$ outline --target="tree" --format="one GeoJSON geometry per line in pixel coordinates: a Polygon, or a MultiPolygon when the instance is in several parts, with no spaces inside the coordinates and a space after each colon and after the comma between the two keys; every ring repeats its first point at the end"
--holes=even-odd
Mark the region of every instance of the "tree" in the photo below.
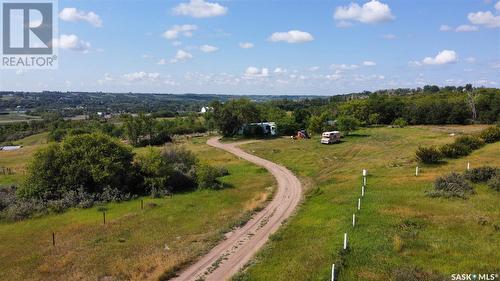
{"type": "Polygon", "coordinates": [[[66,192],[81,189],[89,193],[100,193],[106,188],[114,188],[124,193],[135,193],[137,178],[132,164],[133,154],[131,148],[124,145],[117,140],[100,133],[69,136],[58,144],[52,144],[36,153],[28,166],[26,180],[19,190],[19,195],[23,197],[43,199],[58,199],[66,192]]]}
{"type": "Polygon", "coordinates": [[[369,124],[374,125],[378,125],[380,121],[380,114],[376,113],[371,113],[373,114],[370,114],[368,119],[369,123],[369,124]]]}
{"type": "Polygon", "coordinates": [[[469,106],[472,113],[472,119],[475,121],[477,119],[476,102],[476,97],[475,92],[471,84],[466,84],[465,89],[465,90],[467,94],[467,102],[469,106]]]}
{"type": "Polygon", "coordinates": [[[358,127],[360,123],[359,120],[351,116],[341,116],[337,119],[337,123],[338,129],[346,135],[347,135],[352,131],[356,130],[358,127]]]}
{"type": "Polygon", "coordinates": [[[165,158],[161,155],[159,151],[149,146],[149,149],[144,153],[137,155],[134,161],[138,167],[140,173],[143,178],[144,187],[146,193],[150,194],[155,197],[159,196],[164,195],[169,192],[168,182],[173,171],[173,166],[168,163],[165,158]]]}
{"type": "Polygon", "coordinates": [[[243,125],[251,123],[260,121],[260,113],[256,105],[249,100],[244,98],[238,99],[231,100],[222,105],[220,102],[215,102],[210,105],[214,108],[214,112],[213,116],[220,131],[224,136],[234,136],[243,125]]]}

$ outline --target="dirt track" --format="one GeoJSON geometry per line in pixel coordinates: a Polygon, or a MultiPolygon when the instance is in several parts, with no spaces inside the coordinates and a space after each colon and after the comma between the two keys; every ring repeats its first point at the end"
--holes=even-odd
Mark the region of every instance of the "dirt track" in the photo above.
{"type": "Polygon", "coordinates": [[[269,161],[247,153],[236,146],[242,143],[232,143],[224,144],[219,142],[217,138],[212,138],[208,140],[207,144],[214,147],[225,150],[246,160],[267,169],[277,180],[278,188],[274,197],[267,207],[258,213],[249,221],[244,226],[226,234],[226,239],[222,241],[203,257],[180,273],[178,277],[171,280],[180,281],[190,281],[197,280],[218,281],[227,280],[241,269],[256,253],[266,242],[271,234],[275,232],[280,226],[283,221],[291,215],[301,199],[302,193],[302,187],[300,182],[291,171],[285,168],[269,161]]]}

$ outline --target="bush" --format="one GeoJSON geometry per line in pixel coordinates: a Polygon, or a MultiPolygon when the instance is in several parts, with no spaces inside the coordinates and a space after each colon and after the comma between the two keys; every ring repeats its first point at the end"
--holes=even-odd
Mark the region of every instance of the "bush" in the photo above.
{"type": "Polygon", "coordinates": [[[131,148],[124,145],[116,139],[100,133],[85,134],[66,137],[61,143],[55,143],[36,152],[31,162],[28,166],[26,180],[17,193],[24,198],[34,198],[42,200],[60,200],[66,192],[81,188],[88,193],[102,193],[105,188],[110,186],[119,188],[122,193],[137,192],[137,176],[132,164],[133,154],[131,148]]]}
{"type": "Polygon", "coordinates": [[[500,127],[489,127],[480,132],[479,137],[483,139],[485,143],[492,143],[496,142],[500,140],[500,127]]]}
{"type": "Polygon", "coordinates": [[[494,190],[498,192],[500,191],[500,172],[497,172],[494,176],[493,175],[487,183],[488,186],[494,190]]]}
{"type": "Polygon", "coordinates": [[[166,145],[162,151],[161,156],[165,162],[169,164],[172,170],[167,182],[168,190],[172,192],[188,190],[194,188],[196,185],[196,167],[198,160],[194,154],[190,151],[182,147],[178,147],[173,145],[166,145]]]}
{"type": "Polygon", "coordinates": [[[443,145],[440,149],[440,151],[444,157],[451,158],[457,158],[468,155],[472,152],[471,148],[463,144],[455,143],[451,143],[453,144],[447,144],[443,145]]]}
{"type": "Polygon", "coordinates": [[[407,121],[403,118],[398,118],[394,120],[392,124],[394,126],[400,127],[402,128],[408,125],[407,121]]]}
{"type": "Polygon", "coordinates": [[[494,176],[499,173],[497,168],[486,166],[482,167],[474,168],[465,172],[465,178],[475,183],[486,182],[494,176]]]}
{"type": "Polygon", "coordinates": [[[442,155],[440,151],[435,147],[419,147],[416,152],[416,157],[418,161],[424,163],[429,164],[433,164],[437,163],[442,159],[442,155]]]}
{"type": "Polygon", "coordinates": [[[468,183],[463,175],[452,172],[452,173],[442,176],[437,178],[434,183],[434,187],[435,191],[428,194],[429,196],[434,197],[455,197],[466,198],[470,195],[475,193],[473,187],[468,183]]]}
{"type": "Polygon", "coordinates": [[[14,203],[10,205],[4,210],[3,215],[6,219],[16,221],[22,220],[32,216],[34,214],[39,214],[47,212],[47,205],[43,201],[35,199],[27,199],[23,200],[18,200],[14,203]]]}
{"type": "Polygon", "coordinates": [[[475,150],[481,148],[485,143],[481,138],[473,136],[460,136],[462,137],[458,137],[455,141],[455,144],[462,145],[466,146],[472,150],[475,150]]]}
{"type": "Polygon", "coordinates": [[[223,188],[223,184],[217,179],[219,178],[228,175],[229,173],[227,169],[223,167],[215,167],[208,165],[199,165],[197,168],[197,178],[198,188],[203,189],[219,189],[223,188]]]}
{"type": "Polygon", "coordinates": [[[0,211],[4,210],[6,208],[15,202],[16,198],[16,192],[15,187],[11,186],[13,187],[0,187],[0,211]]]}

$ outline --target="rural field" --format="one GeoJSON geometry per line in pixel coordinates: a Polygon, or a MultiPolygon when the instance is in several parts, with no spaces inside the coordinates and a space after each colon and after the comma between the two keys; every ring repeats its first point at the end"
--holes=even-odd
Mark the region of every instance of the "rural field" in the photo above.
{"type": "MultiPolygon", "coordinates": [[[[0,221],[0,280],[155,280],[167,277],[181,266],[189,263],[207,251],[223,238],[223,234],[233,227],[244,223],[250,216],[251,212],[261,208],[271,195],[275,186],[275,180],[265,170],[205,144],[206,138],[194,138],[181,144],[194,152],[201,161],[215,165],[224,165],[231,174],[221,179],[231,187],[221,190],[205,190],[176,194],[172,197],[161,199],[153,199],[146,197],[120,203],[112,203],[87,209],[73,209],[61,214],[52,214],[17,222],[0,221]],[[103,224],[102,210],[106,210],[106,225],[103,224]],[[52,246],[52,232],[55,233],[56,246],[52,246]],[[141,210],[141,200],[144,200],[144,210],[141,210]]],[[[23,175],[17,172],[22,170],[34,151],[44,145],[46,134],[32,136],[16,142],[25,146],[19,151],[1,152],[0,166],[12,168],[17,174],[6,176],[0,174],[0,184],[21,183],[23,175]]],[[[136,149],[136,153],[142,153],[146,148],[136,149]]]]}
{"type": "Polygon", "coordinates": [[[431,190],[435,178],[450,171],[463,172],[468,162],[474,167],[485,165],[500,167],[500,143],[489,144],[467,156],[438,165],[421,165],[420,175],[415,177],[415,151],[419,145],[434,145],[452,142],[454,137],[450,133],[467,134],[479,131],[486,126],[417,126],[402,128],[371,128],[356,130],[339,144],[327,146],[321,145],[317,136],[309,140],[294,141],[282,138],[243,145],[246,151],[285,166],[299,176],[306,186],[306,196],[294,217],[272,237],[269,242],[244,272],[237,275],[234,280],[330,280],[331,264],[339,261],[345,231],[349,236],[349,251],[345,256],[344,266],[338,280],[392,280],[395,271],[404,272],[414,271],[423,280],[449,280],[451,273],[487,272],[500,272],[500,255],[497,248],[500,243],[500,215],[499,194],[484,185],[474,185],[477,193],[467,200],[459,199],[429,198],[425,194],[425,190],[431,190]],[[367,192],[362,201],[362,208],[357,213],[357,226],[352,228],[352,214],[356,212],[357,199],[360,195],[363,169],[368,169],[367,192]]]}

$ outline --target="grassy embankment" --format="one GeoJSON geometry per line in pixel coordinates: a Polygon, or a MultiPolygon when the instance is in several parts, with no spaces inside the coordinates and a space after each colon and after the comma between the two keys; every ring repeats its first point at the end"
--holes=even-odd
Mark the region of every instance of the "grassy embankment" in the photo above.
{"type": "MultiPolygon", "coordinates": [[[[247,219],[251,211],[260,207],[269,196],[275,184],[274,178],[264,170],[229,154],[207,146],[204,139],[194,139],[184,145],[195,152],[201,161],[216,165],[223,165],[229,169],[230,175],[223,178],[224,182],[233,187],[217,191],[204,190],[175,195],[171,198],[159,199],[141,198],[127,202],[106,204],[106,225],[103,225],[101,209],[97,207],[86,209],[73,209],[62,214],[54,214],[14,223],[10,222],[0,222],[0,280],[156,280],[161,275],[191,261],[205,252],[223,237],[225,231],[247,219]],[[52,232],[56,232],[56,246],[52,247],[52,232]],[[145,210],[140,209],[140,199],[144,199],[145,210]]],[[[0,166],[16,168],[21,171],[35,149],[43,145],[43,134],[23,139],[24,149],[14,152],[0,152],[0,166]]],[[[22,179],[22,172],[9,176],[0,176],[0,183],[19,183],[22,179]]]]}
{"type": "Polygon", "coordinates": [[[342,143],[328,146],[320,145],[317,137],[311,140],[295,141],[283,138],[244,145],[245,149],[267,159],[285,165],[297,174],[306,184],[308,191],[305,199],[299,210],[286,226],[278,231],[244,274],[238,276],[238,280],[284,280],[288,281],[321,280],[330,280],[331,263],[339,260],[339,251],[342,247],[344,232],[348,232],[351,250],[346,257],[346,266],[338,280],[391,280],[393,270],[415,266],[426,272],[434,272],[448,279],[452,273],[492,273],[500,271],[500,231],[500,194],[483,185],[475,185],[477,193],[468,200],[435,198],[426,197],[424,192],[431,189],[433,180],[439,175],[453,171],[461,172],[465,170],[467,161],[473,167],[488,165],[500,167],[500,143],[489,144],[462,159],[448,160],[443,165],[421,166],[421,176],[415,177],[415,166],[414,153],[418,145],[435,145],[452,142],[451,132],[471,133],[484,128],[480,126],[459,126],[451,127],[424,126],[403,128],[376,128],[359,130],[344,139],[342,143]],[[356,203],[360,194],[362,169],[369,169],[367,194],[363,200],[356,228],[352,229],[352,215],[356,210],[356,203]]]}

